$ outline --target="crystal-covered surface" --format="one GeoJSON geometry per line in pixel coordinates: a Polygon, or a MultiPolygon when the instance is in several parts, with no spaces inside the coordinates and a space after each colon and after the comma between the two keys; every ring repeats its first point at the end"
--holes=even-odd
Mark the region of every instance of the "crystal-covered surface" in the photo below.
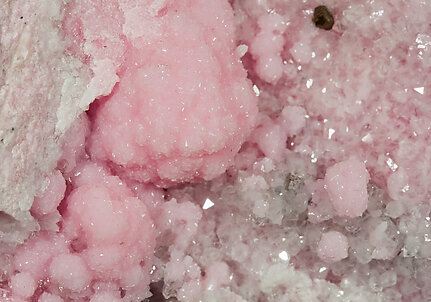
{"type": "Polygon", "coordinates": [[[3,270],[0,292],[5,301],[184,301],[280,302],[289,301],[427,301],[431,299],[431,143],[431,25],[431,9],[427,0],[329,0],[324,3],[334,19],[332,29],[317,28],[313,18],[314,8],[323,4],[317,1],[253,0],[214,0],[210,11],[203,1],[153,1],[144,10],[136,1],[120,0],[107,5],[96,1],[83,1],[81,6],[71,6],[64,22],[66,33],[76,38],[69,50],[93,68],[95,85],[109,90],[119,81],[110,95],[95,102],[88,114],[80,116],[67,137],[62,158],[31,210],[42,229],[14,251],[0,257],[3,270]],[[183,87],[192,99],[196,90],[202,106],[181,105],[183,87]],[[190,51],[182,57],[199,65],[204,61],[205,71],[180,61],[182,52],[190,51]],[[140,127],[141,118],[149,123],[145,133],[140,127]],[[165,54],[164,44],[174,49],[172,56],[165,54]],[[160,58],[176,68],[156,64],[160,58]],[[107,10],[114,18],[101,18],[107,10]],[[99,32],[104,32],[106,40],[99,41],[99,32]],[[83,21],[83,32],[74,27],[83,21]],[[198,135],[190,129],[202,126],[198,135]],[[149,116],[140,106],[151,108],[149,116]],[[153,128],[152,123],[161,123],[162,128],[153,128]],[[165,92],[170,100],[162,102],[165,92]],[[213,51],[213,57],[201,49],[213,51]],[[145,87],[139,85],[139,75],[145,87]],[[168,85],[162,79],[170,77],[168,85]]]}

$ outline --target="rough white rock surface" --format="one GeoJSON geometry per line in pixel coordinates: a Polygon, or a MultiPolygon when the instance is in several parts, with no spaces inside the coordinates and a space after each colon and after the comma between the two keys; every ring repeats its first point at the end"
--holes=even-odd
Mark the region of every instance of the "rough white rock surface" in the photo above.
{"type": "Polygon", "coordinates": [[[62,138],[73,122],[88,106],[98,96],[109,93],[112,87],[105,91],[99,87],[88,85],[97,73],[91,73],[90,68],[71,55],[67,55],[66,51],[70,44],[64,37],[61,26],[67,1],[50,0],[22,1],[5,0],[0,2],[0,65],[0,156],[1,160],[0,179],[0,219],[2,226],[0,230],[0,250],[6,247],[8,242],[13,246],[25,239],[30,231],[38,230],[38,225],[29,212],[35,196],[39,195],[50,184],[48,179],[61,154],[62,138]]]}

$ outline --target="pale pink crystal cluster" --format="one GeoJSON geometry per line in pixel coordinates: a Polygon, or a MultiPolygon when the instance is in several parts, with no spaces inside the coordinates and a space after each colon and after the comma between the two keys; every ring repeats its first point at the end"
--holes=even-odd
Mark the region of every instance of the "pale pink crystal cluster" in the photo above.
{"type": "Polygon", "coordinates": [[[57,2],[41,0],[19,7],[7,0],[3,5],[15,14],[0,16],[4,23],[1,50],[17,45],[16,54],[9,50],[0,55],[4,68],[0,82],[0,100],[5,99],[3,126],[30,115],[30,121],[48,116],[46,122],[13,136],[10,132],[0,132],[8,164],[1,168],[5,176],[17,166],[15,182],[32,183],[21,173],[38,152],[26,146],[30,136],[51,138],[33,143],[46,146],[43,154],[51,154],[52,164],[34,168],[45,171],[28,207],[1,205],[0,228],[1,266],[0,301],[29,301],[33,302],[90,301],[276,302],[291,301],[427,301],[431,299],[431,151],[430,146],[431,112],[431,6],[424,0],[287,1],[283,0],[168,0],[138,1],[134,0],[57,2]],[[20,67],[27,78],[33,73],[40,66],[46,86],[60,87],[56,90],[28,88],[12,80],[20,67]],[[56,36],[43,45],[58,45],[51,58],[43,60],[43,52],[28,52],[33,42],[25,34],[33,30],[35,36],[56,36]],[[336,20],[331,30],[318,29],[312,21],[314,7],[324,4],[336,20]],[[21,106],[25,93],[36,102],[57,110],[56,115],[32,115],[21,106]],[[34,28],[16,22],[21,14],[34,28]],[[48,152],[55,142],[61,144],[61,150],[48,152]],[[52,105],[57,95],[62,101],[60,106],[52,105]],[[4,114],[11,107],[17,114],[4,114]],[[21,36],[12,31],[14,23],[21,36]],[[29,53],[36,59],[25,61],[29,53]]]}

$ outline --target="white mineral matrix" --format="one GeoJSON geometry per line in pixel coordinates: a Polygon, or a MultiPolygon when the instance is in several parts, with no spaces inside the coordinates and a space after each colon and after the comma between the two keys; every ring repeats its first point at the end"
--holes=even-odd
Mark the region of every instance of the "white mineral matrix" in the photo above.
{"type": "Polygon", "coordinates": [[[431,3],[427,0],[91,0],[0,0],[0,302],[303,302],[317,301],[422,302],[431,300],[431,3]]]}

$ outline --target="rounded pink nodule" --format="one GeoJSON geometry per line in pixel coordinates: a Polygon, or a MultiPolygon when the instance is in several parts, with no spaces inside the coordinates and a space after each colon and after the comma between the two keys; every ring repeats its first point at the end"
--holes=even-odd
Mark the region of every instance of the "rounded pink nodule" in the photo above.
{"type": "Polygon", "coordinates": [[[368,201],[367,183],[370,177],[364,163],[356,159],[350,159],[338,163],[327,169],[324,181],[325,183],[325,188],[328,193],[333,208],[338,215],[351,218],[361,216],[363,212],[367,209],[368,201]]]}
{"type": "Polygon", "coordinates": [[[318,244],[317,253],[319,258],[325,262],[330,263],[337,262],[348,257],[348,246],[349,248],[347,237],[343,234],[337,231],[330,231],[326,233],[323,233],[321,238],[318,244]]]}

